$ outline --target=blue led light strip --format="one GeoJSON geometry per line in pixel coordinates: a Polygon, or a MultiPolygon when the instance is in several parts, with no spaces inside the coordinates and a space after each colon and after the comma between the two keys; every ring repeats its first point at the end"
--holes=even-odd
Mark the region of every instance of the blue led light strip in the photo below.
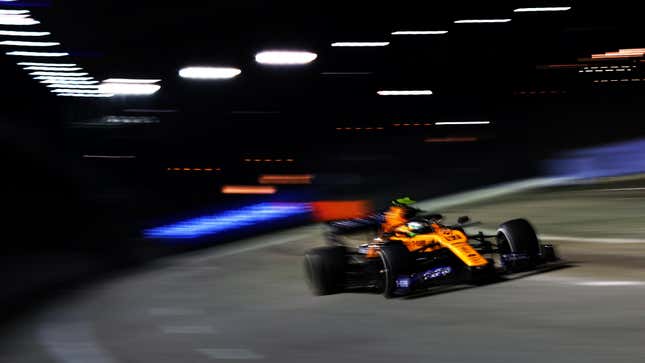
{"type": "Polygon", "coordinates": [[[255,205],[211,215],[199,217],[164,226],[149,229],[144,231],[145,237],[159,239],[185,239],[196,238],[251,226],[255,226],[263,223],[301,214],[309,213],[312,209],[308,203],[261,203],[255,205]]]}

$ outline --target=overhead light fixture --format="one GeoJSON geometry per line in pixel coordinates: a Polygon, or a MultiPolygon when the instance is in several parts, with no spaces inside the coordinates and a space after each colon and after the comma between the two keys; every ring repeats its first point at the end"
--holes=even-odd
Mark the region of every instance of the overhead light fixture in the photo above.
{"type": "Polygon", "coordinates": [[[155,93],[162,87],[155,84],[131,83],[107,83],[103,82],[99,87],[100,92],[108,93],[118,95],[150,95],[155,93]]]}
{"type": "Polygon", "coordinates": [[[18,65],[25,66],[37,66],[58,67],[75,67],[76,65],[77,64],[69,63],[51,63],[31,62],[19,62],[18,65]]]}
{"type": "Polygon", "coordinates": [[[21,15],[30,13],[30,11],[28,10],[6,10],[2,9],[1,11],[0,9],[0,15],[21,15]]]}
{"type": "Polygon", "coordinates": [[[511,19],[509,18],[505,18],[503,19],[471,19],[457,20],[453,22],[456,24],[467,24],[486,23],[506,23],[511,21],[511,19]]]}
{"type": "Polygon", "coordinates": [[[49,32],[44,32],[24,31],[14,31],[0,30],[0,35],[5,36],[46,36],[52,34],[49,32]]]}
{"type": "Polygon", "coordinates": [[[390,44],[390,42],[335,42],[330,45],[333,47],[381,47],[386,46],[390,44]]]}
{"type": "Polygon", "coordinates": [[[36,66],[29,66],[22,69],[27,70],[48,71],[53,71],[70,72],[82,70],[82,68],[80,67],[56,67],[36,66]]]}
{"type": "Polygon", "coordinates": [[[34,19],[28,17],[24,15],[0,15],[0,25],[35,25],[41,23],[34,19]]]}
{"type": "Polygon", "coordinates": [[[69,87],[71,88],[59,88],[51,90],[50,91],[50,92],[57,93],[67,93],[98,94],[104,94],[109,92],[102,92],[97,89],[99,88],[89,89],[76,89],[69,87]]]}
{"type": "Polygon", "coordinates": [[[448,33],[448,31],[446,30],[442,30],[438,31],[397,31],[390,33],[393,35],[440,35],[448,33]]]}
{"type": "Polygon", "coordinates": [[[52,88],[59,88],[78,89],[98,89],[98,85],[96,84],[78,84],[58,83],[51,83],[53,84],[48,84],[47,87],[52,88]]]}
{"type": "Polygon", "coordinates": [[[67,81],[93,81],[95,77],[88,77],[68,76],[36,76],[38,77],[34,77],[34,79],[39,80],[47,80],[62,81],[60,80],[67,81]]]}
{"type": "Polygon", "coordinates": [[[107,98],[115,96],[112,94],[94,94],[74,93],[58,93],[55,95],[59,96],[72,97],[82,97],[93,98],[91,97],[98,98],[107,98]]]}
{"type": "Polygon", "coordinates": [[[139,84],[152,84],[156,83],[161,82],[161,79],[140,79],[118,78],[111,78],[103,81],[103,82],[108,83],[118,83],[139,84]]]}
{"type": "Polygon", "coordinates": [[[89,74],[86,72],[66,72],[61,70],[60,72],[39,71],[29,73],[30,75],[39,76],[86,76],[89,74]]]}
{"type": "Polygon", "coordinates": [[[481,125],[490,124],[490,121],[459,121],[455,122],[437,122],[434,124],[440,126],[445,125],[481,125]]]}
{"type": "Polygon", "coordinates": [[[187,67],[179,70],[179,76],[183,78],[194,79],[201,79],[205,80],[210,79],[230,79],[235,77],[241,74],[241,70],[236,68],[226,67],[187,67]]]}
{"type": "Polygon", "coordinates": [[[65,79],[46,79],[48,80],[44,80],[40,81],[40,83],[47,84],[56,84],[75,85],[94,85],[99,83],[100,82],[94,80],[90,81],[73,80],[65,79]]]}
{"type": "Polygon", "coordinates": [[[571,9],[570,5],[569,7],[539,7],[519,8],[515,9],[514,12],[546,12],[563,11],[567,11],[571,9]]]}
{"type": "Polygon", "coordinates": [[[18,56],[40,57],[58,57],[67,56],[70,54],[66,52],[39,52],[19,51],[12,51],[5,54],[9,55],[18,56]]]}
{"type": "Polygon", "coordinates": [[[430,90],[380,90],[382,91],[377,91],[377,94],[383,96],[414,96],[431,95],[434,93],[430,90]]]}
{"type": "Polygon", "coordinates": [[[56,46],[61,44],[57,42],[39,42],[21,41],[17,41],[7,40],[9,41],[4,41],[0,42],[0,45],[17,46],[26,46],[41,47],[56,46]]]}
{"type": "Polygon", "coordinates": [[[317,54],[315,53],[304,51],[262,51],[264,52],[257,53],[255,57],[256,62],[269,65],[299,65],[311,63],[313,61],[317,58],[317,54]]]}

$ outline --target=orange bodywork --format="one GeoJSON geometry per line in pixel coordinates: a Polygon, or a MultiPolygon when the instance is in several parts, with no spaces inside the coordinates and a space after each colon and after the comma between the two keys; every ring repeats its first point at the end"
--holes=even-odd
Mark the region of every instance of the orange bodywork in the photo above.
{"type": "MultiPolygon", "coordinates": [[[[408,228],[404,225],[400,225],[392,231],[395,234],[388,239],[392,241],[400,241],[411,252],[430,252],[445,248],[449,249],[452,253],[462,260],[467,266],[474,267],[487,265],[488,261],[469,244],[467,236],[461,231],[442,227],[437,224],[432,224],[434,231],[431,233],[427,233],[415,235],[409,232],[408,228]]],[[[375,251],[368,251],[367,258],[378,256],[375,251]]]]}
{"type": "Polygon", "coordinates": [[[382,233],[389,233],[394,231],[394,229],[402,225],[407,222],[405,215],[406,212],[404,208],[396,206],[391,206],[384,214],[385,220],[382,226],[382,233]]]}

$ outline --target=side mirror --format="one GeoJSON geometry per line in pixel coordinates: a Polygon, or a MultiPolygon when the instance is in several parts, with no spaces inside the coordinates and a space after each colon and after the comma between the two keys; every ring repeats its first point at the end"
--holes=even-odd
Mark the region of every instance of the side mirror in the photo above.
{"type": "Polygon", "coordinates": [[[460,224],[464,224],[469,222],[470,220],[471,219],[467,216],[462,216],[458,218],[457,222],[460,224]]]}

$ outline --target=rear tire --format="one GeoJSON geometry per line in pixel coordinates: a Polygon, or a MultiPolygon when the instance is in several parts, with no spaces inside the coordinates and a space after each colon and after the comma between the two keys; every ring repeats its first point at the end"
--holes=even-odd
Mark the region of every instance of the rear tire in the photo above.
{"type": "Polygon", "coordinates": [[[410,253],[404,245],[397,243],[392,243],[382,246],[378,253],[383,265],[383,274],[384,286],[383,293],[386,298],[391,298],[396,297],[395,290],[397,289],[396,282],[397,276],[409,273],[411,260],[410,257],[410,253]]]}
{"type": "Polygon", "coordinates": [[[334,246],[332,247],[324,247],[312,249],[305,254],[304,264],[306,277],[308,284],[316,295],[327,295],[337,293],[342,291],[344,285],[346,265],[346,249],[341,246],[334,246]]]}

